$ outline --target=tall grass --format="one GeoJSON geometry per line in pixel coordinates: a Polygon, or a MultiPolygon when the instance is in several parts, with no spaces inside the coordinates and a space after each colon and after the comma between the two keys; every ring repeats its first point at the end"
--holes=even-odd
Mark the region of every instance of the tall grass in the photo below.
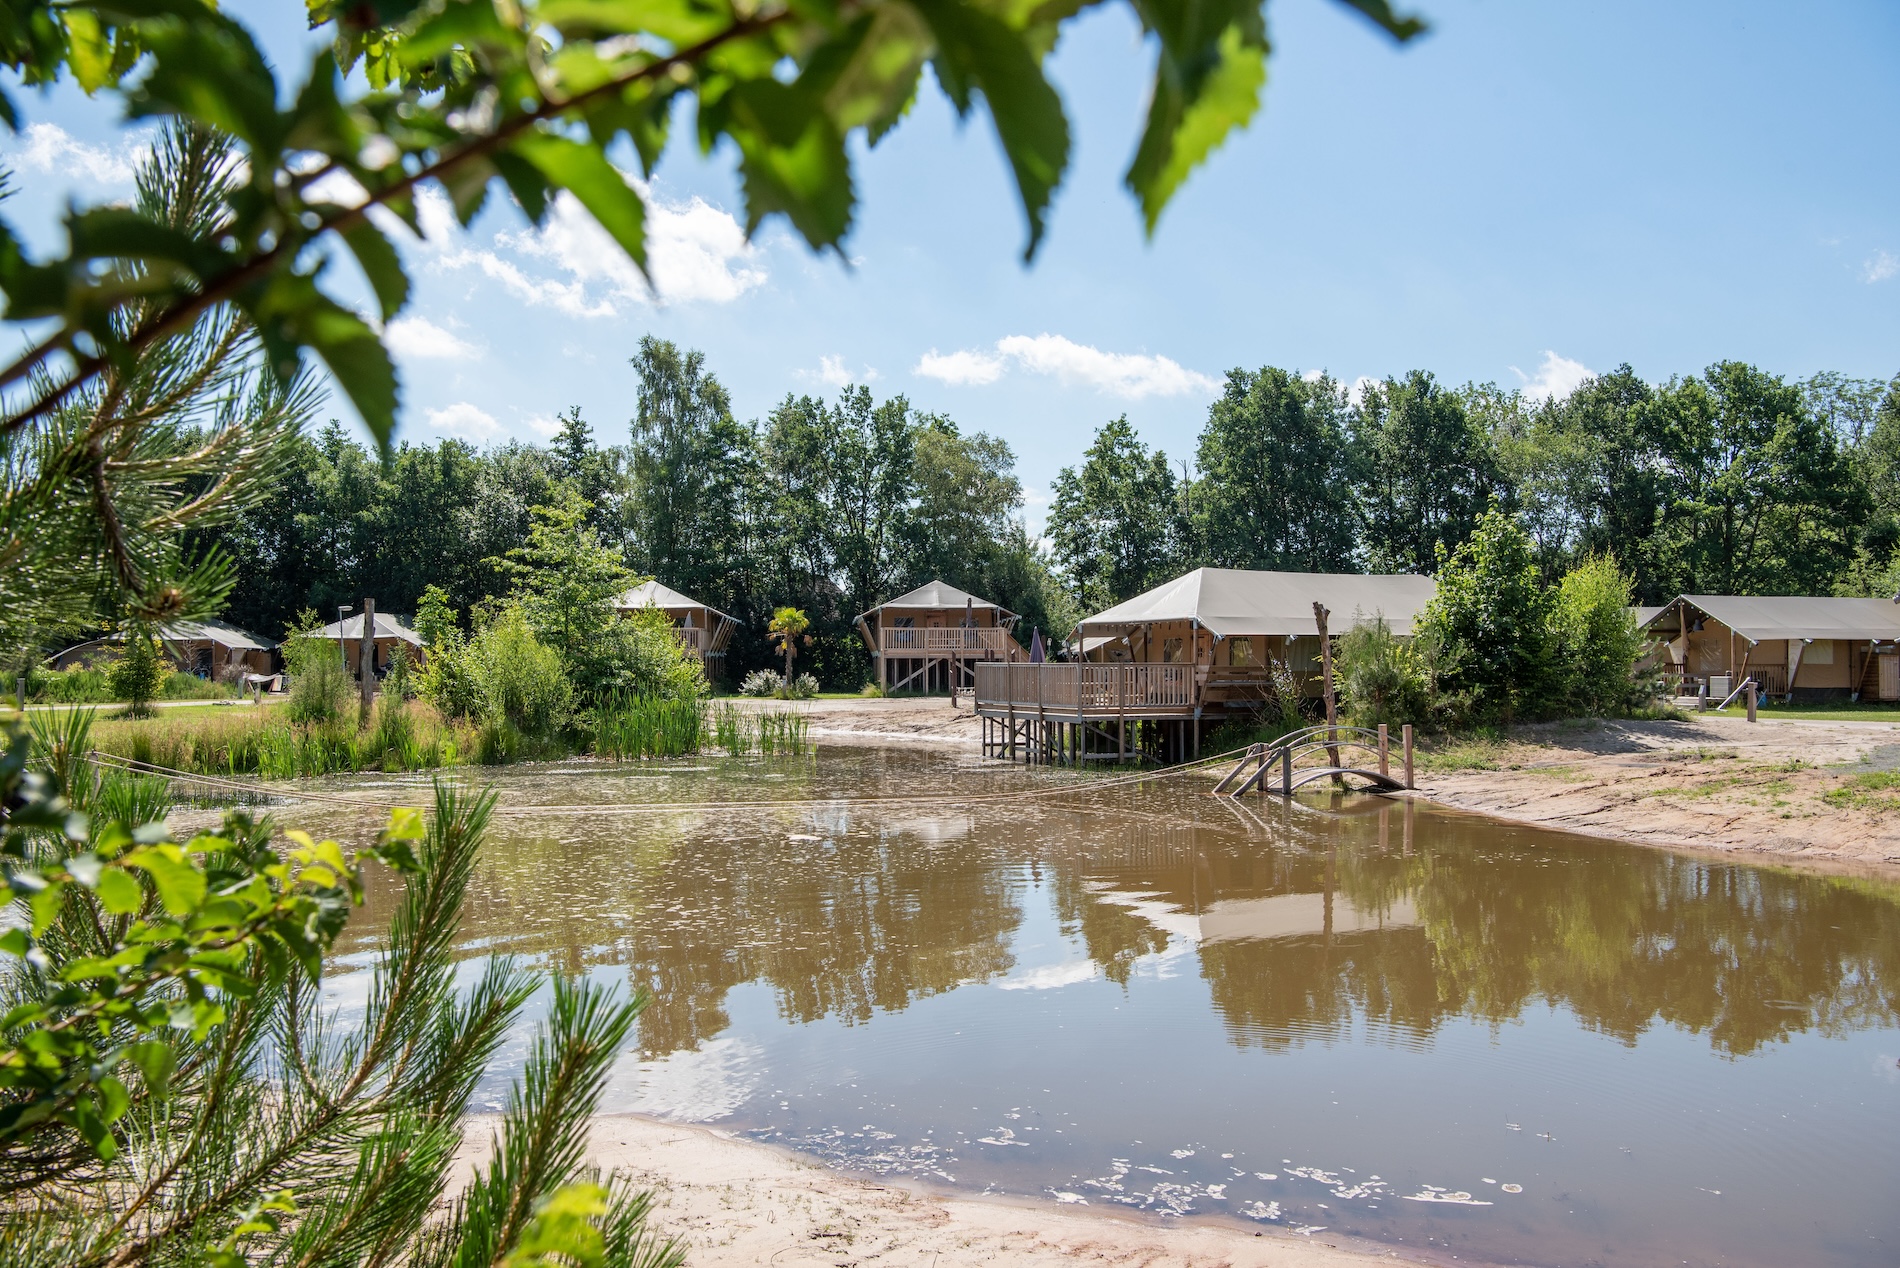
{"type": "Polygon", "coordinates": [[[593,712],[594,750],[597,755],[618,759],[682,756],[699,753],[704,737],[706,719],[701,701],[695,698],[666,698],[615,693],[593,712]]]}
{"type": "Polygon", "coordinates": [[[780,711],[761,713],[741,710],[731,703],[723,703],[715,708],[711,718],[715,744],[731,756],[744,756],[757,752],[768,755],[802,755],[810,751],[808,717],[796,711],[780,711]]]}
{"type": "Polygon", "coordinates": [[[92,743],[99,751],[154,766],[206,775],[258,775],[267,778],[295,778],[373,770],[415,770],[452,765],[475,753],[474,728],[450,723],[425,705],[389,701],[379,705],[369,726],[361,729],[342,719],[306,724],[293,723],[276,711],[235,711],[184,717],[100,721],[93,729],[92,743]]]}

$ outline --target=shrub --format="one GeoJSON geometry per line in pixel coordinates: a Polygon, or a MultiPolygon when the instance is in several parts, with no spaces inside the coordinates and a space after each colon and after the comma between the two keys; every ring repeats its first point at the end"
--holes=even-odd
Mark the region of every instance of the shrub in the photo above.
{"type": "Polygon", "coordinates": [[[37,669],[29,674],[29,696],[36,701],[48,703],[104,703],[114,699],[107,667],[75,665],[67,670],[37,669]]]}
{"type": "Polygon", "coordinates": [[[429,657],[419,676],[418,694],[449,718],[480,718],[485,711],[481,685],[473,671],[466,640],[451,627],[430,644],[429,657]]]}
{"type": "Polygon", "coordinates": [[[127,701],[133,714],[148,713],[150,701],[159,695],[171,670],[149,633],[134,626],[126,631],[123,652],[108,672],[108,682],[114,698],[127,701]]]}
{"type": "Polygon", "coordinates": [[[286,666],[290,677],[288,720],[294,723],[313,723],[334,721],[342,717],[349,705],[354,685],[343,660],[343,653],[340,641],[308,636],[323,626],[314,610],[305,609],[294,622],[290,638],[285,643],[286,666]]]}
{"type": "Polygon", "coordinates": [[[1468,700],[1470,712],[1479,720],[1535,716],[1549,708],[1554,664],[1549,618],[1550,598],[1538,575],[1531,540],[1513,518],[1493,508],[1481,517],[1473,536],[1441,563],[1436,593],[1419,620],[1420,633],[1441,650],[1436,676],[1453,703],[1468,700]]]}
{"type": "Polygon", "coordinates": [[[815,698],[819,691],[819,684],[817,679],[809,673],[802,673],[797,676],[783,692],[783,699],[807,700],[815,698]]]}
{"type": "Polygon", "coordinates": [[[710,694],[702,662],[686,648],[665,612],[650,606],[613,621],[585,646],[582,663],[577,666],[577,685],[584,698],[601,702],[616,697],[638,696],[659,699],[692,700],[710,694]]]}
{"type": "Polygon", "coordinates": [[[404,701],[414,698],[417,690],[416,680],[407,643],[397,641],[394,647],[387,672],[382,685],[382,694],[404,701]]]}
{"type": "Polygon", "coordinates": [[[470,641],[467,651],[468,668],[479,687],[485,720],[499,717],[524,736],[549,737],[569,723],[573,706],[573,691],[559,653],[542,643],[531,629],[519,605],[509,605],[470,641]]]}
{"type": "Polygon", "coordinates": [[[1634,617],[1631,579],[1608,556],[1592,556],[1566,574],[1556,589],[1551,615],[1554,650],[1563,676],[1563,702],[1571,713],[1581,715],[1613,715],[1648,705],[1658,693],[1659,685],[1638,677],[1634,669],[1645,653],[1645,641],[1634,617]]]}
{"type": "Polygon", "coordinates": [[[1432,709],[1433,693],[1431,673],[1421,650],[1394,636],[1382,614],[1369,621],[1357,621],[1338,641],[1335,651],[1335,681],[1344,715],[1354,724],[1370,727],[1425,722],[1432,709]]]}
{"type": "Polygon", "coordinates": [[[780,694],[784,685],[784,678],[775,671],[763,668],[754,671],[746,676],[740,687],[741,694],[754,697],[774,696],[780,694]]]}

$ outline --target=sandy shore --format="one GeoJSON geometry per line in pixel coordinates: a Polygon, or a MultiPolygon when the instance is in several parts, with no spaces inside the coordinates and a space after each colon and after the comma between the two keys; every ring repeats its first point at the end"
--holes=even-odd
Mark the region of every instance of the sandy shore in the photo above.
{"type": "Polygon", "coordinates": [[[1856,776],[1900,769],[1900,727],[1883,724],[1764,721],[1751,724],[1740,718],[1700,717],[1681,722],[1604,722],[1519,728],[1508,743],[1470,755],[1487,769],[1427,772],[1418,778],[1420,790],[1438,804],[1531,824],[1657,846],[1890,873],[1900,861],[1900,790],[1866,790],[1856,776]]]}
{"type": "MultiPolygon", "coordinates": [[[[707,1127],[671,1123],[630,1115],[602,1115],[594,1120],[588,1159],[606,1169],[618,1169],[655,1194],[655,1228],[686,1243],[693,1268],[887,1265],[938,1268],[1006,1264],[1037,1268],[1089,1264],[1153,1268],[1331,1268],[1413,1261],[1397,1251],[1198,1222],[1154,1223],[1082,1207],[1057,1209],[1045,1203],[1016,1205],[859,1180],[766,1145],[740,1140],[707,1127]]],[[[487,1159],[497,1118],[471,1117],[463,1159],[470,1167],[487,1159]]]]}
{"type": "Polygon", "coordinates": [[[980,748],[980,727],[967,698],[953,709],[948,697],[902,697],[815,700],[791,703],[782,701],[735,698],[729,702],[748,712],[795,710],[810,718],[812,736],[820,739],[891,743],[922,743],[980,748]]]}

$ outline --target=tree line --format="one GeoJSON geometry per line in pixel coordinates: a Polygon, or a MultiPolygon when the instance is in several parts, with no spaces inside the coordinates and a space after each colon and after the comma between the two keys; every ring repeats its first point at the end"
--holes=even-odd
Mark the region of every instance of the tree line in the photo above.
{"type": "Polygon", "coordinates": [[[790,393],[762,419],[742,423],[703,354],[648,336],[630,361],[638,379],[624,431],[601,437],[576,406],[544,446],[513,441],[482,450],[458,439],[400,446],[385,464],[334,423],[296,442],[271,496],[191,543],[223,548],[238,570],[226,615],[237,624],[274,636],[307,607],[324,613],[369,594],[386,610],[412,613],[433,584],[461,621],[513,578],[510,555],[531,538],[535,509],[580,503],[584,524],[631,566],[738,618],[729,673],[772,663],[766,618],[788,603],[811,615],[813,644],[800,663],[831,687],[856,687],[869,668],[854,616],[920,582],[937,577],[1023,613],[1025,626],[1064,634],[1077,619],[1196,567],[1437,573],[1492,509],[1510,515],[1528,536],[1537,568],[1552,581],[1593,555],[1613,556],[1643,603],[1681,593],[1873,593],[1894,584],[1900,517],[1900,382],[1823,375],[1797,382],[1736,362],[1651,385],[1626,366],[1587,381],[1565,398],[1538,401],[1491,384],[1448,387],[1423,370],[1353,390],[1331,377],[1272,367],[1230,371],[1186,465],[1143,443],[1125,415],[1100,427],[1079,463],[1060,471],[1045,536],[1028,531],[1014,455],[1005,440],[855,385],[830,400],[790,393]]]}
{"type": "Polygon", "coordinates": [[[1659,603],[1676,593],[1891,594],[1900,544],[1900,377],[1886,383],[1826,373],[1792,382],[1746,363],[1720,362],[1701,373],[1651,385],[1626,365],[1586,381],[1567,397],[1537,400],[1487,384],[1448,388],[1424,370],[1368,385],[1356,394],[1333,378],[1270,367],[1230,372],[1198,438],[1193,463],[1178,474],[1165,453],[1144,446],[1124,417],[1101,427],[1079,465],[1057,478],[1048,534],[1057,568],[1083,609],[1106,607],[1196,566],[1312,571],[1436,573],[1494,508],[1514,517],[1530,539],[1537,568],[1552,580],[1594,555],[1612,556],[1631,577],[1638,602],[1659,603]]]}

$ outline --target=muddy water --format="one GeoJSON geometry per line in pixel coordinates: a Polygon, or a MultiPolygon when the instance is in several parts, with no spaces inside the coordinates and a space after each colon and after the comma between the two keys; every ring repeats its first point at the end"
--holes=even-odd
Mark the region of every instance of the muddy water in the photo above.
{"type": "MultiPolygon", "coordinates": [[[[803,807],[500,817],[478,877],[463,936],[470,958],[499,950],[650,993],[638,1044],[617,1069],[607,1107],[700,1121],[809,1152],[839,1166],[965,1188],[1354,1235],[1483,1262],[1890,1266],[1900,1250],[1900,886],[1725,865],[1364,799],[1231,805],[1184,781],[1092,790],[1076,777],[909,749],[825,748],[814,758],[500,774],[504,806],[819,799],[803,807]],[[836,797],[915,795],[910,805],[840,805],[836,797]]],[[[520,1055],[514,1047],[476,1095],[497,1106],[520,1055]]],[[[382,894],[352,932],[373,939],[388,908],[382,894]]],[[[368,974],[334,976],[334,997],[347,1008],[368,974]]]]}

